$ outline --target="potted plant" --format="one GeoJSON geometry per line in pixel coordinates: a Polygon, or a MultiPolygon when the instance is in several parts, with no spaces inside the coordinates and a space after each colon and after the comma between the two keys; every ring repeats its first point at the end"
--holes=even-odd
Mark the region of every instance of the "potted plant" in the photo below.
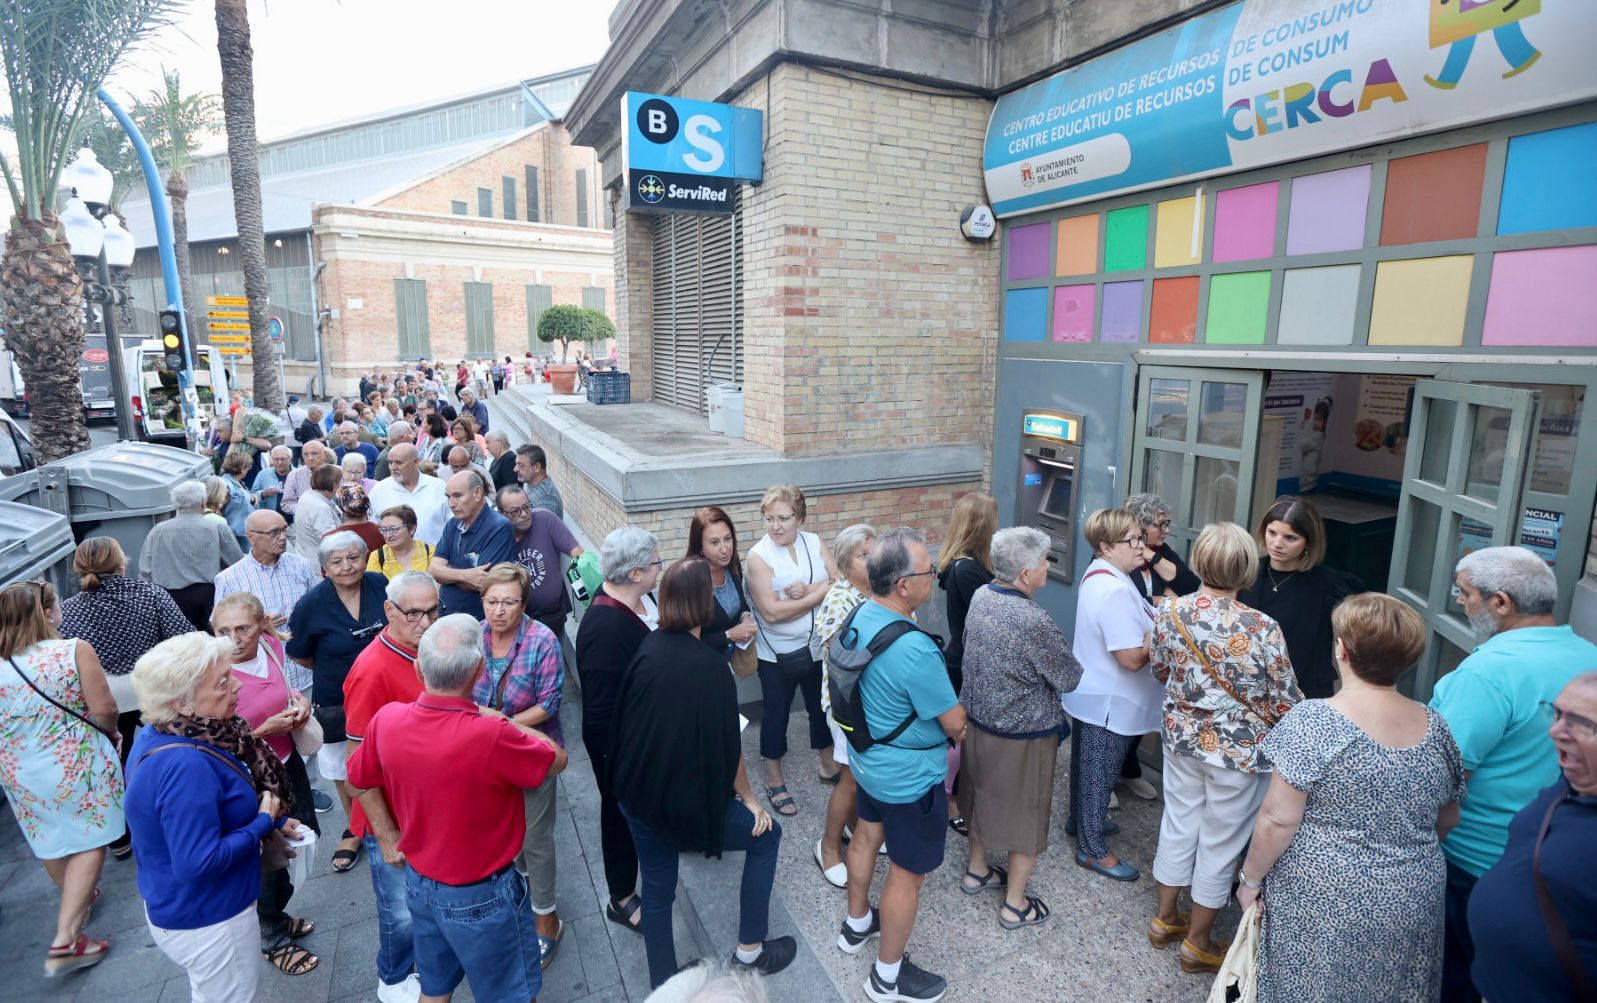
{"type": "Polygon", "coordinates": [[[547,344],[560,343],[560,363],[548,365],[547,370],[553,393],[568,394],[576,392],[577,378],[577,367],[566,363],[570,343],[582,340],[591,324],[583,308],[573,305],[554,305],[545,310],[539,318],[537,332],[539,340],[547,344]]]}

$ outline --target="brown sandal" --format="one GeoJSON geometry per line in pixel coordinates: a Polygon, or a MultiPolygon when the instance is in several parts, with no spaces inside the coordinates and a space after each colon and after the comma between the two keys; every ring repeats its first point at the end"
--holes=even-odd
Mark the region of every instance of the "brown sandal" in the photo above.
{"type": "Polygon", "coordinates": [[[1218,972],[1223,963],[1229,942],[1216,942],[1217,953],[1211,954],[1200,950],[1193,946],[1189,940],[1183,939],[1178,951],[1180,966],[1183,972],[1190,974],[1213,974],[1218,972]]]}
{"type": "Polygon", "coordinates": [[[1190,914],[1178,912],[1177,920],[1174,924],[1168,923],[1156,916],[1152,919],[1148,933],[1149,940],[1153,947],[1161,950],[1170,944],[1184,938],[1190,927],[1190,914]]]}
{"type": "Polygon", "coordinates": [[[319,964],[320,959],[304,948],[290,942],[284,942],[269,951],[263,951],[264,958],[271,964],[288,975],[293,976],[303,975],[315,969],[319,964]]]}
{"type": "Polygon", "coordinates": [[[300,939],[314,932],[315,926],[313,921],[301,918],[290,918],[285,936],[291,939],[300,939]]]}

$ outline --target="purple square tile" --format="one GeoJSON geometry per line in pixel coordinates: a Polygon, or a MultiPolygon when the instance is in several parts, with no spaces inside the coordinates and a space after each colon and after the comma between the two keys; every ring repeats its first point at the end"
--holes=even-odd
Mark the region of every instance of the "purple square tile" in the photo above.
{"type": "Polygon", "coordinates": [[[1102,294],[1102,315],[1099,341],[1103,343],[1136,343],[1143,340],[1142,313],[1144,282],[1140,281],[1104,283],[1102,294]]]}
{"type": "Polygon", "coordinates": [[[1363,247],[1372,168],[1367,164],[1296,178],[1292,180],[1286,254],[1295,255],[1351,250],[1363,247]]]}
{"type": "Polygon", "coordinates": [[[1005,234],[1008,245],[1008,257],[1007,278],[1011,281],[1035,279],[1047,276],[1050,272],[1050,242],[1052,226],[1049,222],[1007,228],[1005,234]]]}

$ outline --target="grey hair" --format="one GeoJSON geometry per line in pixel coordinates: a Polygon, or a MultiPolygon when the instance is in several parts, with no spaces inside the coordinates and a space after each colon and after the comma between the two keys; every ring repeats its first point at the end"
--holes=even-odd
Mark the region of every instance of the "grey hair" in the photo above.
{"type": "Polygon", "coordinates": [[[401,420],[391,423],[388,428],[388,438],[391,444],[397,436],[404,434],[410,434],[414,432],[414,428],[410,422],[401,420]]]}
{"type": "Polygon", "coordinates": [[[867,558],[867,568],[871,592],[877,596],[888,596],[897,582],[914,571],[910,545],[915,544],[925,544],[925,537],[913,528],[899,527],[879,534],[872,545],[867,558]]]}
{"type": "Polygon", "coordinates": [[[326,415],[326,410],[321,405],[313,404],[306,409],[307,419],[314,417],[318,417],[326,415]]]}
{"type": "Polygon", "coordinates": [[[277,457],[279,454],[292,457],[292,452],[289,447],[280,444],[272,447],[269,453],[269,457],[277,457]]]}
{"type": "Polygon", "coordinates": [[[700,964],[684,970],[665,982],[648,997],[649,1003],[769,1003],[770,998],[760,979],[749,973],[729,970],[724,964],[700,964]]]}
{"type": "Polygon", "coordinates": [[[358,465],[359,469],[364,473],[367,468],[367,464],[366,457],[360,453],[352,450],[347,452],[340,464],[343,469],[350,470],[353,464],[358,465]]]}
{"type": "Polygon", "coordinates": [[[179,482],[170,489],[170,498],[177,512],[195,512],[203,510],[206,504],[208,492],[204,482],[196,480],[179,482]]]}
{"type": "Polygon", "coordinates": [[[397,575],[387,583],[385,594],[387,600],[397,605],[402,597],[413,587],[427,587],[436,595],[439,589],[437,582],[428,572],[408,570],[397,575]]]}
{"type": "Polygon", "coordinates": [[[346,419],[346,420],[339,424],[338,428],[340,431],[347,430],[359,431],[359,425],[354,421],[346,419]]]}
{"type": "MultiPolygon", "coordinates": [[[[873,539],[876,535],[875,528],[868,524],[860,523],[844,527],[833,540],[831,551],[837,568],[841,570],[848,567],[854,552],[860,544],[873,539]]],[[[843,574],[847,578],[847,573],[844,569],[843,574]]]]}
{"type": "Polygon", "coordinates": [[[1049,537],[1040,530],[1030,527],[1013,527],[997,531],[992,538],[990,549],[990,557],[995,577],[1003,581],[1013,582],[1023,570],[1033,567],[1045,558],[1049,550],[1049,537]]]}
{"type": "Polygon", "coordinates": [[[1171,508],[1160,496],[1149,493],[1139,493],[1127,498],[1123,507],[1137,519],[1139,526],[1145,528],[1161,518],[1171,516],[1171,508]]]}
{"type": "Polygon", "coordinates": [[[509,438],[502,430],[494,429],[484,433],[484,441],[497,441],[502,442],[509,448],[509,438]]]}
{"type": "Polygon", "coordinates": [[[607,535],[601,545],[599,563],[603,579],[607,582],[619,585],[628,584],[627,575],[634,570],[645,568],[659,548],[658,539],[650,532],[639,527],[629,525],[620,527],[607,535]]]}
{"type": "Polygon", "coordinates": [[[317,551],[319,567],[326,568],[333,555],[347,549],[357,549],[363,559],[369,554],[369,548],[359,535],[352,531],[345,530],[332,533],[323,538],[318,547],[317,551]]]}
{"type": "Polygon", "coordinates": [[[171,703],[191,699],[205,671],[217,662],[231,659],[233,651],[232,641],[197,631],[193,631],[169,638],[153,647],[137,660],[132,676],[132,680],[143,720],[151,725],[172,721],[177,715],[171,703]]]}
{"type": "Polygon", "coordinates": [[[1467,573],[1474,588],[1485,596],[1501,592],[1510,598],[1518,614],[1528,616],[1550,615],[1557,600],[1557,581],[1552,569],[1533,551],[1521,546],[1496,546],[1475,550],[1457,561],[1456,573],[1467,573]]]}
{"type": "Polygon", "coordinates": [[[426,630],[419,643],[417,660],[424,682],[429,689],[444,693],[458,693],[471,684],[484,659],[481,623],[468,614],[456,613],[442,617],[426,630]]]}

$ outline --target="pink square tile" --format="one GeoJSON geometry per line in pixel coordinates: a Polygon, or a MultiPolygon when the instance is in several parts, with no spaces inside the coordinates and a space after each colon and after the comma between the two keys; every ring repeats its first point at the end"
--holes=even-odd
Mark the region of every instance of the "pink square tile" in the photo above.
{"type": "Polygon", "coordinates": [[[1219,262],[1250,260],[1271,257],[1274,252],[1279,187],[1279,181],[1222,191],[1217,195],[1214,231],[1213,260],[1219,262]]]}

